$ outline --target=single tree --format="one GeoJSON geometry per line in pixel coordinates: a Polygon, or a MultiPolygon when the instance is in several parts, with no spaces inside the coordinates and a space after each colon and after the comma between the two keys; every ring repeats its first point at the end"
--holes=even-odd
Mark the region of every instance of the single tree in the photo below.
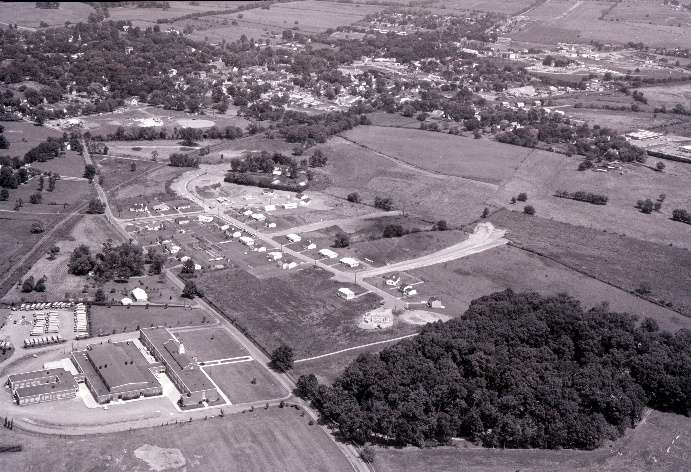
{"type": "Polygon", "coordinates": [[[271,353],[271,362],[274,369],[280,372],[286,372],[293,368],[294,360],[294,354],[292,348],[284,344],[282,344],[271,353]]]}
{"type": "Polygon", "coordinates": [[[96,175],[97,171],[95,166],[91,164],[86,164],[84,172],[83,177],[88,179],[91,182],[96,175]]]}
{"type": "Polygon", "coordinates": [[[656,169],[661,172],[665,169],[666,165],[663,162],[659,161],[656,164],[656,169]]]}
{"type": "Polygon", "coordinates": [[[483,218],[483,219],[488,217],[490,213],[490,209],[487,207],[485,207],[482,213],[481,218],[483,218]]]}
{"type": "Polygon", "coordinates": [[[336,234],[334,243],[334,247],[339,248],[344,248],[349,246],[350,244],[350,237],[347,233],[343,232],[340,232],[336,234]]]}
{"type": "Polygon", "coordinates": [[[135,172],[136,170],[136,163],[132,162],[130,166],[130,170],[131,172],[135,172]]]}
{"type": "Polygon", "coordinates": [[[302,398],[312,400],[317,396],[319,385],[317,378],[313,373],[308,375],[301,375],[298,379],[296,383],[296,387],[295,391],[296,395],[302,398]]]}
{"type": "Polygon", "coordinates": [[[193,280],[187,280],[183,289],[182,297],[192,299],[198,296],[203,296],[203,291],[197,287],[193,280]]]}
{"type": "Polygon", "coordinates": [[[29,200],[31,204],[38,204],[42,203],[42,194],[38,192],[31,195],[30,194],[29,200]]]}
{"type": "Polygon", "coordinates": [[[30,232],[35,234],[44,232],[45,231],[45,227],[43,222],[36,222],[32,224],[30,232]]]}
{"type": "Polygon", "coordinates": [[[524,213],[528,215],[535,215],[536,211],[534,207],[531,205],[526,205],[524,208],[524,213]]]}
{"type": "Polygon", "coordinates": [[[92,214],[101,214],[105,213],[105,211],[106,205],[99,200],[98,198],[95,198],[90,201],[87,209],[87,213],[92,214]]]}
{"type": "Polygon", "coordinates": [[[367,445],[360,450],[360,456],[363,461],[369,464],[373,463],[375,458],[375,451],[371,446],[367,445]]]}
{"type": "Polygon", "coordinates": [[[383,234],[383,238],[394,238],[404,236],[405,232],[404,228],[399,224],[390,224],[385,227],[383,234]]]}
{"type": "Polygon", "coordinates": [[[94,302],[98,304],[101,304],[106,303],[107,300],[105,292],[102,288],[99,288],[96,292],[94,298],[94,302]]]}
{"type": "Polygon", "coordinates": [[[356,203],[360,203],[361,201],[359,194],[356,192],[354,192],[347,195],[347,199],[349,202],[356,203]]]}
{"type": "Polygon", "coordinates": [[[195,263],[192,259],[187,259],[183,264],[183,266],[181,270],[181,274],[183,274],[187,276],[192,276],[194,275],[196,270],[195,263]]]}
{"type": "Polygon", "coordinates": [[[25,293],[29,293],[33,291],[35,283],[34,278],[33,276],[29,276],[22,284],[22,288],[21,291],[25,293]]]}
{"type": "Polygon", "coordinates": [[[0,189],[0,201],[8,201],[9,197],[9,193],[8,189],[4,188],[0,189]]]}
{"type": "Polygon", "coordinates": [[[528,198],[527,193],[522,192],[524,193],[519,193],[519,194],[516,199],[521,202],[526,202],[528,198]]]}
{"type": "Polygon", "coordinates": [[[446,220],[440,220],[434,225],[433,229],[439,231],[445,231],[449,228],[448,227],[446,220]]]}
{"type": "Polygon", "coordinates": [[[57,255],[60,251],[60,249],[57,245],[53,245],[48,252],[49,256],[50,259],[53,260],[55,259],[57,255]]]}
{"type": "Polygon", "coordinates": [[[42,278],[37,281],[34,287],[34,291],[39,292],[45,292],[46,290],[46,281],[47,279],[44,275],[42,278]]]}

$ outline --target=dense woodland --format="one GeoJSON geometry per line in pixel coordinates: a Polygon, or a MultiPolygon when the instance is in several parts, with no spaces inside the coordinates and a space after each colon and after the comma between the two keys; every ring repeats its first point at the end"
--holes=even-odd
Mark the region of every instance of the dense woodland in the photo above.
{"type": "Polygon", "coordinates": [[[335,421],[344,437],[361,442],[375,441],[399,445],[429,445],[446,444],[454,437],[469,437],[487,447],[520,448],[561,448],[592,449],[599,447],[607,439],[616,439],[639,421],[645,406],[686,415],[691,414],[691,330],[681,330],[674,334],[659,331],[655,320],[645,319],[637,328],[635,316],[610,312],[605,305],[584,312],[578,301],[565,295],[543,297],[535,293],[514,294],[510,289],[474,300],[464,317],[427,325],[416,338],[403,341],[378,353],[360,355],[331,386],[319,385],[312,374],[298,379],[298,393],[314,402],[326,417],[335,421]]]}

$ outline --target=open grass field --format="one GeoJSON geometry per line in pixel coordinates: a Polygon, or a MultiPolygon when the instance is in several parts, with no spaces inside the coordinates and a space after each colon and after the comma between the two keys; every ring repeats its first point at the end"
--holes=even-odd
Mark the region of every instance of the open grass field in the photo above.
{"type": "MultiPolygon", "coordinates": [[[[350,192],[357,192],[365,203],[372,204],[375,197],[392,197],[396,209],[402,209],[405,203],[406,212],[431,223],[444,218],[452,226],[466,224],[477,219],[482,212],[486,201],[492,198],[497,189],[495,185],[468,179],[427,173],[402,162],[389,159],[375,152],[336,136],[330,140],[321,148],[329,157],[329,163],[324,170],[327,180],[327,187],[324,192],[344,199],[350,192]]],[[[375,128],[386,132],[388,128],[375,128]]],[[[411,132],[408,130],[396,130],[391,131],[411,132]]]]}
{"type": "Polygon", "coordinates": [[[604,42],[625,43],[630,41],[643,43],[650,46],[679,47],[687,47],[691,27],[686,20],[680,28],[674,21],[666,24],[650,24],[651,20],[642,22],[632,16],[631,21],[626,21],[627,11],[638,9],[641,2],[625,2],[603,20],[598,19],[612,3],[608,2],[558,0],[543,3],[527,14],[528,22],[507,35],[515,40],[554,45],[559,42],[568,42],[587,43],[593,40],[604,42]]]}
{"type": "Polygon", "coordinates": [[[218,328],[209,328],[186,331],[180,331],[175,333],[176,337],[185,345],[186,350],[195,354],[200,362],[247,356],[248,352],[239,342],[232,338],[224,329],[218,328]]]}
{"type": "Polygon", "coordinates": [[[259,401],[268,401],[284,397],[289,394],[273,377],[266,369],[256,361],[240,362],[215,366],[204,367],[205,371],[227,396],[233,404],[240,404],[259,401]]]}
{"type": "Polygon", "coordinates": [[[135,472],[155,470],[202,470],[212,472],[224,472],[230,469],[248,472],[263,472],[277,470],[292,472],[315,470],[327,472],[345,472],[353,469],[327,433],[317,426],[308,425],[309,417],[300,417],[301,412],[291,408],[270,407],[267,411],[260,407],[252,413],[236,414],[162,427],[142,429],[111,434],[66,438],[54,436],[34,436],[16,430],[3,435],[3,444],[23,444],[23,452],[1,454],[0,463],[1,470],[35,471],[38,463],[43,470],[88,471],[108,471],[125,470],[135,472]]]}
{"type": "Polygon", "coordinates": [[[673,331],[683,328],[691,328],[691,319],[685,316],[577,272],[559,263],[532,253],[507,245],[450,262],[407,272],[425,282],[416,287],[420,292],[439,297],[446,308],[442,312],[447,315],[457,317],[463,314],[472,300],[509,287],[518,292],[535,291],[545,295],[553,295],[559,293],[566,293],[579,300],[587,310],[606,301],[612,311],[625,312],[637,315],[641,318],[648,316],[657,320],[662,329],[673,331]]]}
{"type": "Polygon", "coordinates": [[[500,13],[508,15],[513,15],[532,4],[531,0],[501,0],[503,1],[489,0],[482,1],[474,0],[446,0],[430,6],[438,8],[443,5],[443,10],[435,11],[435,13],[443,14],[445,9],[447,13],[458,13],[454,10],[465,11],[478,11],[500,13]]]}
{"type": "MultiPolygon", "coordinates": [[[[674,246],[659,244],[613,233],[571,225],[538,217],[529,217],[520,213],[501,211],[491,216],[490,220],[498,227],[508,229],[506,237],[519,246],[552,258],[563,264],[628,291],[639,289],[641,283],[649,284],[652,291],[648,296],[652,299],[671,303],[674,309],[691,316],[691,293],[688,289],[691,270],[691,250],[674,246]]],[[[679,231],[689,231],[683,228],[679,231]]]]}
{"type": "Polygon", "coordinates": [[[0,202],[0,210],[12,212],[18,199],[23,200],[23,205],[18,212],[41,219],[47,223],[46,218],[53,215],[69,213],[82,204],[88,202],[93,191],[92,185],[86,180],[57,180],[53,193],[47,191],[48,185],[47,178],[44,182],[44,189],[42,193],[42,204],[33,204],[29,202],[30,196],[38,192],[39,177],[34,177],[25,184],[21,185],[16,189],[11,189],[9,200],[0,202]]]}
{"type": "Polygon", "coordinates": [[[136,184],[137,179],[141,178],[142,174],[159,167],[167,167],[167,162],[138,161],[134,161],[137,169],[133,172],[131,168],[132,161],[128,159],[120,159],[108,156],[92,155],[92,159],[99,169],[99,175],[104,177],[101,185],[104,190],[109,193],[120,186],[124,186],[128,183],[136,184]]]}
{"type": "Polygon", "coordinates": [[[366,331],[357,327],[356,322],[363,314],[379,305],[378,297],[369,294],[348,302],[337,296],[337,290],[343,285],[328,279],[328,273],[320,269],[309,268],[281,277],[258,279],[241,269],[225,270],[205,274],[196,282],[206,291],[206,297],[244,328],[263,347],[270,352],[284,342],[294,349],[296,358],[309,357],[412,333],[416,330],[409,325],[400,324],[387,331],[376,330],[366,331]]]}
{"type": "Polygon", "coordinates": [[[50,172],[57,173],[62,177],[70,177],[83,178],[85,163],[84,158],[74,151],[67,151],[64,157],[59,157],[43,162],[35,162],[31,164],[31,166],[44,172],[50,172]]]}
{"type": "MultiPolygon", "coordinates": [[[[25,153],[49,137],[61,137],[62,133],[46,127],[40,127],[24,121],[15,121],[11,122],[3,122],[1,125],[5,127],[4,136],[10,144],[9,149],[3,151],[3,155],[18,156],[23,159],[25,153]]],[[[2,9],[11,8],[9,3],[0,3],[0,18],[3,18],[2,13],[2,9]]],[[[46,10],[33,9],[37,11],[48,11],[46,10]]],[[[16,5],[26,5],[24,2],[16,5]]]]}
{"type": "Polygon", "coordinates": [[[216,10],[233,9],[244,4],[251,3],[250,1],[241,1],[202,1],[198,2],[194,5],[190,5],[189,2],[178,1],[169,3],[169,8],[165,9],[161,8],[142,8],[134,6],[126,6],[109,8],[110,18],[112,21],[125,20],[132,20],[135,25],[139,22],[148,23],[151,25],[156,24],[156,19],[169,19],[190,14],[201,13],[212,10],[216,10]]]}
{"type": "Polygon", "coordinates": [[[411,129],[373,127],[369,126],[361,126],[342,134],[343,137],[374,151],[430,172],[460,177],[495,184],[499,184],[509,178],[525,157],[530,154],[531,150],[496,142],[411,129]]]}
{"type": "Polygon", "coordinates": [[[649,157],[646,166],[625,164],[621,170],[613,169],[608,172],[576,171],[581,158],[575,156],[570,158],[560,154],[536,151],[531,153],[511,179],[499,189],[493,202],[494,206],[505,206],[521,212],[524,205],[510,205],[510,198],[523,191],[528,194],[528,203],[534,206],[538,216],[580,226],[604,230],[666,245],[671,244],[691,250],[691,233],[688,226],[671,220],[672,210],[678,208],[688,208],[690,195],[688,185],[691,178],[691,165],[672,161],[665,161],[666,166],[663,173],[646,167],[655,165],[656,159],[649,157]],[[601,206],[554,197],[556,190],[583,191],[609,196],[608,205],[601,206]],[[635,208],[636,200],[649,198],[654,201],[662,194],[667,194],[661,210],[647,216],[635,208]]]}
{"type": "Polygon", "coordinates": [[[58,9],[40,9],[36,8],[35,2],[20,2],[16,3],[0,3],[0,21],[4,24],[11,23],[16,24],[20,27],[25,27],[34,29],[38,28],[42,21],[52,26],[63,26],[66,21],[73,23],[86,22],[89,14],[94,12],[94,8],[88,5],[80,3],[61,2],[58,9]]]}
{"type": "Polygon", "coordinates": [[[105,306],[91,306],[91,335],[96,336],[135,331],[140,328],[160,326],[166,326],[170,328],[196,326],[212,322],[211,318],[202,310],[178,307],[151,307],[147,308],[133,305],[129,308],[115,305],[111,307],[105,306]]]}
{"type": "Polygon", "coordinates": [[[507,472],[523,471],[548,472],[592,471],[616,472],[678,471],[687,469],[691,442],[688,432],[689,419],[682,416],[654,411],[634,430],[628,430],[624,437],[614,442],[608,442],[598,450],[588,451],[562,450],[558,451],[538,450],[492,450],[478,447],[466,442],[457,442],[456,447],[388,449],[376,448],[375,470],[385,472],[394,472],[402,470],[422,470],[433,472],[460,470],[472,472],[478,471],[507,472]]]}
{"type": "MultiPolygon", "coordinates": [[[[150,172],[144,173],[140,171],[139,177],[120,186],[114,192],[110,201],[115,207],[119,204],[125,205],[131,203],[128,199],[136,198],[142,202],[156,202],[174,198],[174,194],[169,191],[169,187],[172,182],[184,173],[191,169],[185,168],[173,167],[168,165],[164,165],[150,172]]],[[[129,163],[125,166],[129,172],[129,163]]]]}

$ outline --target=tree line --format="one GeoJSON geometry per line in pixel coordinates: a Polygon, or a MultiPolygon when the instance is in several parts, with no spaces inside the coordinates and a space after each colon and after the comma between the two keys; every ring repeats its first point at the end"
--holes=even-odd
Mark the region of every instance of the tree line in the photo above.
{"type": "Polygon", "coordinates": [[[691,330],[683,329],[674,334],[661,331],[654,319],[646,318],[638,326],[634,315],[612,312],[603,304],[587,311],[574,299],[564,294],[548,297],[533,293],[516,294],[511,289],[474,300],[462,318],[427,324],[415,338],[403,341],[376,354],[362,354],[330,385],[320,385],[314,375],[303,375],[298,380],[296,393],[312,401],[327,419],[333,420],[344,437],[362,443],[373,441],[387,444],[424,446],[448,444],[453,437],[467,437],[486,447],[596,449],[605,441],[618,438],[638,423],[645,405],[664,411],[687,414],[691,405],[691,330]]]}
{"type": "Polygon", "coordinates": [[[583,191],[569,192],[565,190],[558,190],[555,192],[555,196],[563,198],[567,198],[575,200],[580,201],[591,203],[597,205],[606,205],[608,201],[608,197],[607,196],[583,191]]]}

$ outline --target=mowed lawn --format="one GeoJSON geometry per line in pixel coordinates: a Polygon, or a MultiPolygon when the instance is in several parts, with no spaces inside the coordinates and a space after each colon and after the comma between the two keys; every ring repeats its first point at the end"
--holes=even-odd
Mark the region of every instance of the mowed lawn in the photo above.
{"type": "Polygon", "coordinates": [[[688,470],[689,451],[691,444],[688,432],[689,420],[681,415],[653,411],[636,429],[627,431],[624,437],[614,442],[607,441],[600,449],[593,451],[559,450],[494,450],[474,446],[467,442],[457,442],[456,447],[388,449],[376,448],[375,470],[383,472],[396,472],[404,470],[433,472],[452,471],[485,472],[511,472],[520,471],[543,472],[599,471],[606,472],[620,472],[677,471],[688,470]]]}
{"type": "Polygon", "coordinates": [[[206,314],[203,310],[178,307],[148,307],[132,305],[128,308],[124,306],[91,306],[91,332],[93,336],[135,331],[140,328],[145,328],[159,326],[166,326],[170,328],[201,325],[212,321],[211,317],[206,314]]]}
{"type": "Polygon", "coordinates": [[[286,396],[289,392],[282,387],[265,368],[256,361],[247,361],[215,366],[204,367],[205,371],[229,398],[233,404],[241,404],[251,402],[274,400],[286,396]]]}
{"type": "Polygon", "coordinates": [[[360,126],[341,135],[345,138],[351,140],[370,149],[427,171],[481,181],[495,184],[499,184],[510,178],[523,160],[531,153],[532,149],[508,145],[485,139],[476,139],[468,137],[461,137],[448,134],[410,129],[367,126],[360,126]]]}
{"type": "Polygon", "coordinates": [[[203,288],[208,298],[247,331],[263,347],[270,352],[282,343],[286,343],[293,348],[297,359],[319,355],[355,346],[388,339],[415,332],[415,327],[401,324],[390,330],[363,330],[357,327],[357,323],[363,314],[379,306],[379,298],[371,293],[353,300],[345,301],[337,295],[337,290],[344,285],[329,279],[330,274],[324,270],[309,268],[283,276],[263,279],[256,278],[242,269],[229,269],[203,274],[196,283],[203,288]]]}
{"type": "Polygon", "coordinates": [[[236,340],[231,337],[224,329],[218,328],[209,328],[196,330],[175,332],[176,337],[184,344],[187,350],[193,353],[197,356],[199,362],[204,362],[214,360],[226,359],[245,356],[249,355],[248,351],[236,340]]]}
{"type": "Polygon", "coordinates": [[[117,433],[69,438],[27,435],[16,430],[3,435],[3,443],[24,445],[23,452],[1,454],[0,468],[6,471],[27,472],[39,470],[72,471],[107,471],[196,470],[208,472],[226,472],[230,470],[248,472],[284,471],[291,472],[315,471],[332,472],[353,471],[348,461],[331,438],[317,425],[309,426],[309,416],[301,417],[301,412],[292,408],[271,407],[267,410],[258,407],[253,413],[239,413],[220,417],[214,411],[215,418],[153,428],[139,429],[117,433]],[[138,454],[147,458],[149,464],[136,456],[134,451],[145,445],[144,452],[155,446],[154,453],[143,454],[141,449],[138,454]]]}

